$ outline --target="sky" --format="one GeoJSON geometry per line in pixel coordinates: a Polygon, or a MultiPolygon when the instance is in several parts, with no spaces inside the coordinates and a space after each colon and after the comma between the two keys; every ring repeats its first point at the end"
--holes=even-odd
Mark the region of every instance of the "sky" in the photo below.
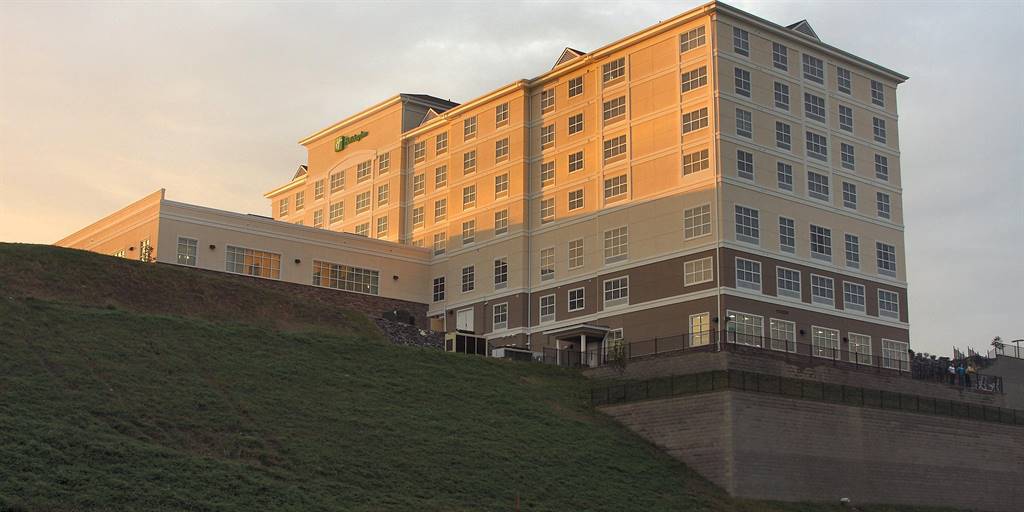
{"type": "MultiPolygon", "coordinates": [[[[396,93],[425,93],[462,102],[520,78],[532,78],[549,69],[565,45],[588,51],[697,6],[702,2],[360,2],[318,3],[228,2],[48,3],[7,1],[0,4],[0,241],[50,243],[161,187],[170,199],[235,211],[269,215],[270,206],[261,194],[288,180],[306,155],[297,140],[396,93]]],[[[1024,1],[1005,2],[730,2],[735,6],[781,25],[807,18],[823,41],[912,77],[898,91],[912,349],[948,355],[953,345],[986,351],[993,336],[1024,339],[1024,73],[1020,54],[1024,39],[1024,1]]]]}

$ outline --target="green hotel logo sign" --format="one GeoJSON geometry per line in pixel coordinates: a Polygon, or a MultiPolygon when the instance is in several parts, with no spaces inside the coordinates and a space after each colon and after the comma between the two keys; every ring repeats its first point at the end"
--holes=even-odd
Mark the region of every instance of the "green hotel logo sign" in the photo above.
{"type": "Polygon", "coordinates": [[[358,133],[350,136],[341,136],[336,139],[335,144],[335,151],[338,152],[343,151],[350,144],[358,141],[368,136],[368,131],[362,131],[358,133]]]}

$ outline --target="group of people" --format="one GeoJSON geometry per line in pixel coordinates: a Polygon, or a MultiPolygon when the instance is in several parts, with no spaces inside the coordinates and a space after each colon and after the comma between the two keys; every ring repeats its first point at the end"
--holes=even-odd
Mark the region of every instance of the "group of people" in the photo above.
{"type": "Polygon", "coordinates": [[[965,366],[964,362],[955,363],[951,360],[947,369],[948,379],[949,385],[958,385],[962,388],[969,388],[972,384],[972,380],[974,380],[977,370],[973,363],[969,363],[965,366]]]}

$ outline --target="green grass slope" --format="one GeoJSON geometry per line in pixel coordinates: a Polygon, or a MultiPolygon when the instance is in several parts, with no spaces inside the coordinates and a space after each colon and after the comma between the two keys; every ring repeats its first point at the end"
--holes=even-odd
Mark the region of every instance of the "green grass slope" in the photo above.
{"type": "MultiPolygon", "coordinates": [[[[138,296],[132,304],[73,286],[81,272],[90,273],[86,281],[110,279],[127,288],[148,280],[207,279],[205,285],[255,295],[239,299],[242,304],[289,311],[291,298],[263,292],[242,278],[222,277],[56,249],[0,244],[0,510],[383,511],[511,510],[517,494],[523,510],[768,510],[789,511],[839,508],[832,506],[739,502],[587,406],[583,397],[589,383],[577,373],[543,365],[492,360],[387,344],[360,314],[327,318],[328,329],[299,314],[302,327],[278,328],[243,311],[233,315],[230,305],[217,306],[218,322],[208,309],[157,315],[158,306],[138,296]],[[19,275],[19,267],[34,267],[37,261],[16,261],[27,252],[42,258],[73,261],[56,270],[41,264],[35,271],[61,277],[19,275]],[[29,280],[57,288],[26,290],[29,280]]],[[[212,297],[227,293],[223,290],[203,290],[212,297]]]]}

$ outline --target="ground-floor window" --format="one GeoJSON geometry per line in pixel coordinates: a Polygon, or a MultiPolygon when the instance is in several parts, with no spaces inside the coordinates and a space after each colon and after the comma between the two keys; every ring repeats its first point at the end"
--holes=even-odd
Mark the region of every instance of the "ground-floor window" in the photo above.
{"type": "Polygon", "coordinates": [[[739,344],[761,347],[763,340],[763,317],[734,311],[728,311],[727,314],[728,319],[727,326],[728,341],[739,344]]]}
{"type": "Polygon", "coordinates": [[[886,368],[898,369],[904,371],[909,371],[909,364],[908,343],[904,342],[882,339],[882,365],[886,368]]]}
{"type": "Polygon", "coordinates": [[[819,357],[834,359],[838,353],[839,349],[839,331],[816,326],[812,326],[812,352],[814,356],[819,357]]]}
{"type": "Polygon", "coordinates": [[[197,240],[183,237],[179,237],[177,243],[177,263],[183,265],[196,266],[197,248],[197,240]]]}
{"type": "Polygon", "coordinates": [[[848,336],[849,342],[849,361],[857,364],[872,365],[872,358],[871,337],[866,335],[849,332],[848,336]]]}
{"type": "Polygon", "coordinates": [[[326,287],[348,291],[375,295],[379,295],[379,271],[326,262],[320,261],[313,261],[313,285],[326,287]]]}
{"type": "Polygon", "coordinates": [[[226,246],[226,271],[228,272],[276,279],[280,279],[280,254],[234,246],[226,246]]]}
{"type": "Polygon", "coordinates": [[[770,347],[772,350],[796,352],[796,330],[794,322],[776,319],[770,319],[770,347]]]}
{"type": "Polygon", "coordinates": [[[706,312],[689,316],[689,322],[690,346],[702,346],[710,343],[710,314],[706,312]]]}

